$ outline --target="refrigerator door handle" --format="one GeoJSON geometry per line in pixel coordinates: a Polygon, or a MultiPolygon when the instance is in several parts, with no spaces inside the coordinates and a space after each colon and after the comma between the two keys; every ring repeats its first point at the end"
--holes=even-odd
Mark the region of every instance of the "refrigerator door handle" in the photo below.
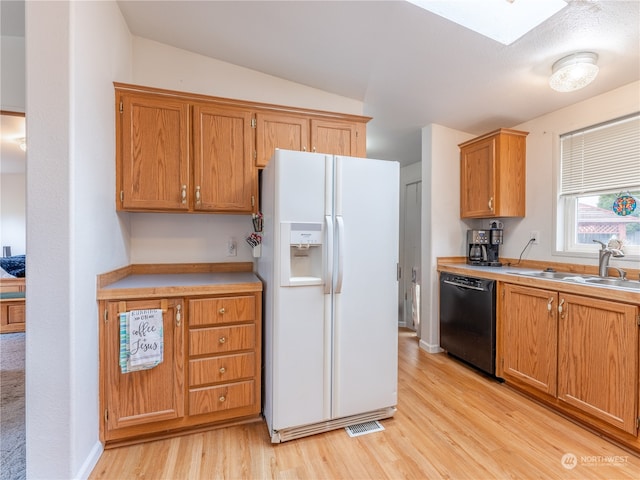
{"type": "Polygon", "coordinates": [[[326,253],[325,262],[324,294],[331,294],[331,290],[333,281],[333,223],[331,215],[327,215],[325,218],[326,235],[325,242],[326,247],[325,250],[326,253]]]}
{"type": "Polygon", "coordinates": [[[344,221],[342,215],[336,216],[337,248],[337,271],[336,280],[335,293],[341,293],[342,289],[344,273],[344,221]]]}

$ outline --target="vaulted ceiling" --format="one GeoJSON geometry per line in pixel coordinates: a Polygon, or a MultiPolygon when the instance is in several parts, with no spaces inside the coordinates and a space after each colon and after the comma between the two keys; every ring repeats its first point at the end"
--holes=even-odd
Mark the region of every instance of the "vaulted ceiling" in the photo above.
{"type": "Polygon", "coordinates": [[[475,134],[481,134],[499,127],[509,127],[640,79],[640,1],[572,0],[558,13],[510,45],[506,46],[403,1],[233,1],[118,0],[119,7],[132,34],[364,102],[366,114],[374,118],[368,125],[367,145],[369,157],[396,159],[407,165],[421,159],[420,131],[423,126],[434,123],[475,134]],[[572,93],[559,93],[549,88],[548,79],[553,62],[575,51],[593,51],[599,55],[600,74],[590,86],[572,93]]]}

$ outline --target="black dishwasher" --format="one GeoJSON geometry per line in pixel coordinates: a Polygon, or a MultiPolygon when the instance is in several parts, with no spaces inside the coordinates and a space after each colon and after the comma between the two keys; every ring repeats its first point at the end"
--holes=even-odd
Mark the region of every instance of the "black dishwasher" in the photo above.
{"type": "Polygon", "coordinates": [[[492,280],[477,278],[443,272],[440,276],[440,346],[451,355],[458,358],[490,375],[495,376],[496,335],[496,282],[492,280]]]}

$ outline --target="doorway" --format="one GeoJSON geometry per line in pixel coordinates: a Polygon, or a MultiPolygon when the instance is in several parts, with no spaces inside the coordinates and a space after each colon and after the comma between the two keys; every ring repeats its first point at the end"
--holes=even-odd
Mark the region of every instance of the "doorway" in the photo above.
{"type": "Polygon", "coordinates": [[[419,337],[420,315],[420,276],[421,252],[421,180],[404,184],[403,199],[404,207],[402,217],[401,262],[402,274],[399,287],[400,305],[400,325],[417,332],[419,337]]]}

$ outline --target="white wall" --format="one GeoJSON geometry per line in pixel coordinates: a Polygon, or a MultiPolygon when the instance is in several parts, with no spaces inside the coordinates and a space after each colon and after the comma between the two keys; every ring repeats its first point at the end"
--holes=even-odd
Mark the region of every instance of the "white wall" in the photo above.
{"type": "Polygon", "coordinates": [[[0,246],[11,246],[12,251],[12,255],[20,255],[25,254],[26,246],[26,223],[25,174],[4,174],[0,176],[0,246]]]}
{"type": "Polygon", "coordinates": [[[136,84],[209,95],[260,102],[362,115],[364,107],[362,102],[343,97],[272,76],[139,37],[133,37],[133,80],[136,84]]]}
{"type": "Polygon", "coordinates": [[[27,127],[30,143],[27,170],[27,242],[29,253],[27,265],[26,406],[27,478],[59,479],[86,478],[97,460],[102,448],[98,440],[98,316],[96,300],[96,275],[128,263],[128,228],[115,214],[113,201],[115,148],[114,137],[113,79],[130,77],[130,37],[115,1],[100,2],[26,2],[27,127]]]}
{"type": "MultiPolygon", "coordinates": [[[[556,204],[554,198],[554,187],[557,175],[553,169],[559,153],[558,135],[640,111],[640,82],[635,82],[630,84],[513,127],[517,129],[530,132],[527,138],[527,182],[526,217],[520,220],[505,220],[505,243],[502,251],[506,257],[517,258],[528,240],[531,229],[540,231],[540,244],[531,246],[522,258],[592,265],[598,265],[598,255],[595,249],[592,255],[585,258],[554,253],[554,235],[553,226],[556,204]]],[[[612,258],[611,265],[638,268],[638,258],[612,258]]]]}
{"type": "MultiPolygon", "coordinates": [[[[557,155],[559,135],[582,127],[595,124],[640,110],[640,81],[603,94],[516,126],[504,126],[530,132],[527,138],[526,216],[521,219],[506,218],[502,220],[504,224],[504,242],[499,256],[517,259],[528,240],[531,229],[540,231],[540,243],[527,250],[524,259],[593,265],[597,265],[597,252],[587,258],[555,254],[553,250],[554,188],[555,177],[554,160],[557,155]]],[[[462,221],[459,217],[459,150],[457,145],[474,136],[436,125],[430,125],[423,128],[422,163],[423,192],[422,259],[422,329],[421,348],[431,352],[439,351],[438,287],[436,268],[437,257],[466,256],[466,230],[470,228],[487,227],[481,220],[470,220],[462,221]]],[[[632,265],[637,269],[637,258],[612,259],[612,265],[632,265]]]]}
{"type": "Polygon", "coordinates": [[[0,37],[0,70],[1,74],[0,89],[0,110],[19,112],[25,112],[25,37],[3,36],[0,37]]]}
{"type": "MultiPolygon", "coordinates": [[[[133,84],[229,98],[362,115],[364,106],[362,102],[342,97],[200,55],[139,37],[133,37],[133,84]]],[[[123,213],[120,217],[129,220],[131,228],[130,233],[131,263],[214,262],[241,261],[253,261],[251,251],[244,239],[253,231],[250,215],[204,215],[123,213]],[[236,257],[227,257],[227,242],[228,238],[234,238],[238,245],[236,257]]]]}
{"type": "Polygon", "coordinates": [[[471,135],[438,125],[433,124],[422,128],[422,164],[422,244],[421,333],[420,346],[427,351],[434,353],[439,351],[438,284],[436,268],[437,257],[463,255],[466,226],[460,219],[459,186],[460,169],[458,144],[472,138],[471,135]]]}

